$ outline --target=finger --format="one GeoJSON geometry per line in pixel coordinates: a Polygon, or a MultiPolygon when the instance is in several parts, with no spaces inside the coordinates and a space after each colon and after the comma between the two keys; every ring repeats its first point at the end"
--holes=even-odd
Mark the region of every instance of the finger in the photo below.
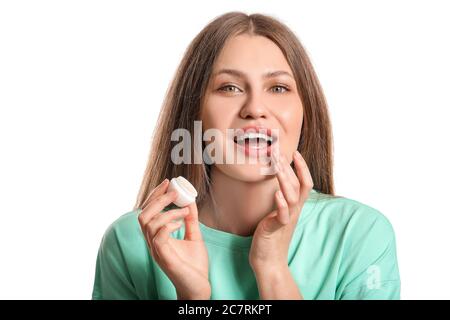
{"type": "Polygon", "coordinates": [[[185,217],[185,233],[184,240],[186,240],[197,241],[202,240],[202,235],[200,229],[198,217],[198,211],[197,206],[195,202],[193,202],[187,207],[189,210],[190,214],[185,217]]]}
{"type": "Polygon", "coordinates": [[[288,205],[286,201],[283,196],[283,194],[279,189],[276,193],[276,201],[278,212],[277,218],[281,225],[285,225],[289,223],[290,219],[288,205]]]}
{"type": "Polygon", "coordinates": [[[296,170],[298,176],[302,186],[300,195],[301,199],[301,201],[305,201],[308,197],[310,192],[314,185],[312,177],[305,160],[304,159],[298,151],[297,150],[294,154],[294,162],[296,170]]]}
{"type": "Polygon", "coordinates": [[[166,263],[179,256],[178,255],[169,242],[170,234],[182,226],[182,221],[176,222],[171,222],[165,225],[159,229],[155,236],[151,239],[150,244],[158,258],[166,263]]]}
{"type": "Polygon", "coordinates": [[[176,219],[183,218],[188,214],[189,214],[189,210],[186,208],[179,209],[175,209],[168,211],[164,213],[160,213],[156,215],[145,225],[145,229],[147,233],[151,239],[155,236],[160,228],[176,219]]]}
{"type": "Polygon", "coordinates": [[[280,160],[276,165],[278,169],[277,175],[276,175],[282,192],[285,199],[290,207],[296,205],[299,197],[298,192],[294,188],[294,187],[289,179],[288,173],[287,169],[288,169],[283,156],[280,156],[280,160]]]}
{"type": "Polygon", "coordinates": [[[294,170],[291,164],[293,161],[293,159],[289,161],[288,161],[286,157],[284,157],[286,170],[287,173],[290,181],[295,191],[299,193],[300,192],[301,184],[298,176],[296,175],[294,170]]]}
{"type": "Polygon", "coordinates": [[[167,206],[175,200],[178,195],[176,191],[172,191],[163,194],[154,199],[150,201],[146,208],[139,214],[138,219],[141,227],[144,227],[155,215],[159,213],[167,206]]]}
{"type": "Polygon", "coordinates": [[[150,201],[159,196],[165,193],[167,189],[169,180],[168,179],[164,179],[158,186],[151,191],[145,200],[142,206],[142,209],[143,211],[150,201]]]}
{"type": "Polygon", "coordinates": [[[269,233],[275,232],[275,231],[288,224],[290,220],[289,211],[288,205],[283,196],[281,191],[279,189],[275,194],[275,201],[277,206],[277,210],[270,214],[265,218],[264,225],[264,230],[269,233]]]}
{"type": "Polygon", "coordinates": [[[274,152],[273,155],[275,167],[277,168],[280,166],[279,165],[283,165],[282,169],[286,168],[291,167],[291,170],[287,170],[289,180],[295,185],[296,181],[298,181],[298,179],[295,174],[290,165],[290,163],[293,161],[288,162],[287,163],[286,157],[285,157],[276,152],[274,152]],[[286,161],[283,162],[283,159],[286,160],[286,161]],[[279,163],[279,164],[277,167],[277,163],[279,163]]]}

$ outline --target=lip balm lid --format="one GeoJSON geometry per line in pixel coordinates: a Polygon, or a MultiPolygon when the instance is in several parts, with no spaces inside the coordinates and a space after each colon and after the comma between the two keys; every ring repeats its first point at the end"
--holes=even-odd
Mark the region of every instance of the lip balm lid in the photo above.
{"type": "Polygon", "coordinates": [[[172,179],[170,184],[169,189],[175,189],[178,194],[177,200],[173,202],[178,206],[183,207],[195,201],[198,194],[196,190],[192,184],[188,180],[181,176],[172,179]]]}

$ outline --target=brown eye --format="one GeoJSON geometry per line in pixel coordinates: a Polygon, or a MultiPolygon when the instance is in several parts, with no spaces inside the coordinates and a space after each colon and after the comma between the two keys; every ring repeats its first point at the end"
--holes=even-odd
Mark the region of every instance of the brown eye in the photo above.
{"type": "Polygon", "coordinates": [[[220,88],[219,90],[227,93],[231,93],[240,92],[240,89],[233,85],[227,85],[225,86],[220,88]]]}
{"type": "Polygon", "coordinates": [[[271,88],[272,90],[272,92],[279,93],[283,93],[289,90],[288,89],[288,88],[284,86],[276,85],[278,86],[275,86],[271,88]],[[273,89],[277,89],[278,90],[273,90],[273,89]]]}

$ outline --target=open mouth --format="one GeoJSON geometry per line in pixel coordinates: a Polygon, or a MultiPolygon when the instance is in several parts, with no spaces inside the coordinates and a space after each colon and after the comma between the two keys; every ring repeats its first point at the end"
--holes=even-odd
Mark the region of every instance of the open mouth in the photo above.
{"type": "Polygon", "coordinates": [[[250,147],[258,149],[262,147],[266,147],[271,145],[273,141],[273,138],[259,133],[252,133],[247,136],[235,137],[234,136],[234,141],[236,144],[243,145],[247,145],[250,147]]]}
{"type": "Polygon", "coordinates": [[[264,133],[260,132],[247,132],[243,134],[234,137],[234,143],[238,145],[245,153],[247,155],[265,155],[270,156],[271,150],[273,146],[277,141],[276,137],[272,135],[268,135],[264,133]]]}

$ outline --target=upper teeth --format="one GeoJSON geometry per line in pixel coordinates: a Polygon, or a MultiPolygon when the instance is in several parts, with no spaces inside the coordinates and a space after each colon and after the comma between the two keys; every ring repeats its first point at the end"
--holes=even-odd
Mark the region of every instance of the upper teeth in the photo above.
{"type": "Polygon", "coordinates": [[[237,137],[237,141],[238,143],[242,142],[246,139],[255,139],[257,138],[264,139],[267,143],[268,141],[272,142],[272,140],[273,140],[271,136],[268,136],[262,133],[247,132],[237,137]]]}

